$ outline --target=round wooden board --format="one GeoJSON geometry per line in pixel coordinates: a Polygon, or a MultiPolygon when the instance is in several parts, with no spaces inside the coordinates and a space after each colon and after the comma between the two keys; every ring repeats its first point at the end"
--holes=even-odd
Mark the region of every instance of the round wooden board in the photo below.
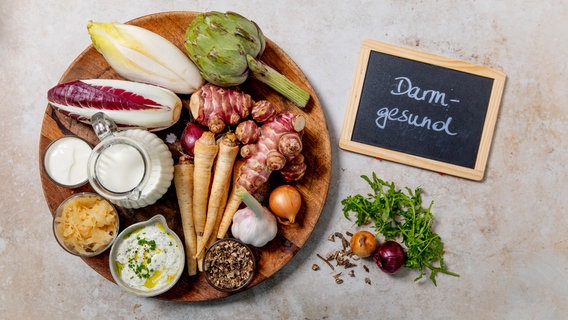
{"type": "MultiPolygon", "coordinates": [[[[279,110],[289,110],[303,115],[306,119],[305,132],[303,136],[304,152],[308,169],[303,178],[295,184],[303,196],[302,208],[298,216],[299,223],[291,226],[279,225],[278,236],[260,250],[259,267],[254,279],[248,288],[256,285],[273,275],[290,261],[308,239],[320,216],[326,200],[331,176],[331,149],[328,129],[324,113],[315,92],[306,77],[292,59],[273,42],[267,39],[267,47],[261,59],[310,93],[311,99],[305,109],[300,109],[265,85],[252,79],[242,85],[241,89],[251,95],[254,100],[266,99],[274,102],[279,110]]],[[[93,145],[97,144],[98,140],[91,127],[76,121],[56,111],[48,103],[43,120],[39,148],[39,165],[43,192],[52,215],[59,204],[67,197],[74,193],[94,190],[88,185],[73,189],[59,187],[48,178],[43,168],[43,155],[50,142],[64,135],[75,135],[83,138],[93,145]]],[[[165,37],[185,52],[183,45],[185,31],[190,22],[198,13],[194,12],[166,12],[144,16],[127,22],[153,31],[165,37]]],[[[121,230],[136,222],[148,219],[158,213],[165,216],[170,227],[183,239],[183,234],[175,190],[172,183],[168,191],[156,204],[136,210],[118,207],[120,216],[121,230]]],[[[121,79],[111,68],[106,60],[90,45],[71,64],[60,79],[60,83],[68,82],[73,80],[98,78],[121,79]]],[[[184,273],[179,282],[169,291],[156,298],[173,301],[202,301],[222,298],[231,294],[217,291],[208,285],[202,273],[191,277],[184,273]]],[[[113,281],[108,265],[108,251],[96,257],[83,259],[89,266],[108,280],[113,281]]],[[[180,121],[172,127],[157,133],[163,140],[168,133],[173,133],[179,138],[183,129],[189,118],[189,112],[184,108],[180,121]]],[[[178,149],[171,145],[172,154],[177,163],[179,154],[178,149]]],[[[181,96],[184,106],[188,105],[189,95],[181,96]]],[[[278,183],[275,172],[272,179],[278,183]]],[[[62,249],[61,254],[66,254],[62,249]]]]}

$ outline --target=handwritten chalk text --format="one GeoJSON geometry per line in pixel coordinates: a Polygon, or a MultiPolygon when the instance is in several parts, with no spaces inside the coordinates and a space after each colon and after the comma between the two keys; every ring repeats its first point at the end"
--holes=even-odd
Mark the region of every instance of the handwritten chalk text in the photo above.
{"type": "MultiPolygon", "coordinates": [[[[449,105],[446,101],[446,93],[435,90],[429,89],[425,90],[417,86],[413,86],[411,80],[407,77],[398,77],[393,80],[397,81],[395,84],[395,88],[389,92],[393,95],[405,95],[409,98],[413,99],[417,101],[427,101],[428,103],[436,105],[437,104],[446,107],[449,105]]],[[[449,101],[455,102],[459,102],[459,99],[452,99],[449,101]]]]}
{"type": "Polygon", "coordinates": [[[375,121],[376,125],[381,129],[384,129],[389,121],[405,123],[412,126],[419,127],[438,132],[443,132],[451,136],[457,135],[457,132],[451,131],[450,126],[453,118],[449,117],[445,120],[438,120],[436,121],[426,116],[420,116],[412,113],[408,110],[401,110],[398,108],[391,108],[383,107],[377,111],[377,117],[375,121]]]}

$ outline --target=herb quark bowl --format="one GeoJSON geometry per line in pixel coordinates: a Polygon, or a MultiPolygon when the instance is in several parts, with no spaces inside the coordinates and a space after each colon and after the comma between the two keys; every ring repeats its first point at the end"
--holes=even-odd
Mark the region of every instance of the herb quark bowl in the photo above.
{"type": "Polygon", "coordinates": [[[164,216],[158,214],[148,220],[130,225],[119,234],[110,251],[109,265],[112,276],[118,286],[126,291],[142,297],[152,297],[164,293],[173,287],[181,277],[185,266],[185,255],[183,243],[176,233],[169,229],[164,216]]]}

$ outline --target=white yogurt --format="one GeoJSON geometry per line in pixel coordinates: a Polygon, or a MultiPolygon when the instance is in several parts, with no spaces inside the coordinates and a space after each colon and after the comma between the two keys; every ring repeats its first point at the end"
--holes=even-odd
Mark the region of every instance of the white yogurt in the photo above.
{"type": "Polygon", "coordinates": [[[48,175],[54,182],[67,187],[75,187],[87,182],[87,163],[92,149],[87,142],[79,138],[72,136],[66,136],[56,140],[50,144],[44,155],[44,167],[48,175]]]}

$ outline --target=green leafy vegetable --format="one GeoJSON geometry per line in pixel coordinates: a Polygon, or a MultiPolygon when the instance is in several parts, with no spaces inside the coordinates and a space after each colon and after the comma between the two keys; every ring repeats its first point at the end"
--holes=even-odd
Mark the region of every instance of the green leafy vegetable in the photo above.
{"type": "Polygon", "coordinates": [[[406,192],[395,187],[394,183],[381,180],[373,172],[372,179],[365,175],[361,176],[372,188],[373,193],[369,193],[366,197],[360,194],[348,197],[342,201],[344,216],[350,220],[349,213],[354,212],[356,216],[356,224],[360,226],[372,222],[377,233],[383,235],[386,240],[401,240],[405,247],[406,255],[405,267],[417,270],[421,273],[414,281],[421,279],[426,273],[426,269],[430,270],[430,279],[436,285],[436,274],[441,273],[458,277],[458,274],[448,271],[445,266],[443,257],[444,251],[444,245],[439,235],[432,231],[434,217],[431,211],[433,202],[426,208],[422,207],[422,189],[418,188],[413,191],[409,188],[405,188],[406,192]]]}

